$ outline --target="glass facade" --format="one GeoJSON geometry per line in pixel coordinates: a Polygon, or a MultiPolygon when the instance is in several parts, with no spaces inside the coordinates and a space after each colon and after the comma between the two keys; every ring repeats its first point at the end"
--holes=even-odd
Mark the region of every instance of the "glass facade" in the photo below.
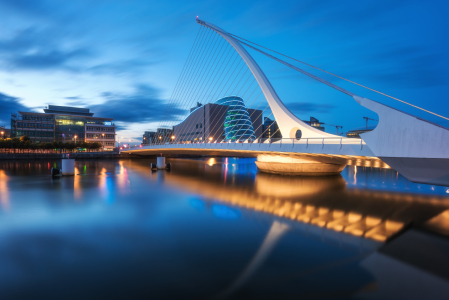
{"type": "Polygon", "coordinates": [[[255,140],[256,138],[249,113],[248,112],[245,104],[242,98],[237,96],[229,96],[220,99],[215,102],[216,104],[228,106],[225,117],[224,126],[225,135],[224,138],[227,141],[238,141],[255,140]]]}
{"type": "Polygon", "coordinates": [[[82,140],[84,140],[85,132],[85,128],[86,118],[78,116],[67,116],[55,115],[55,141],[69,141],[74,140],[76,136],[82,140]]]}

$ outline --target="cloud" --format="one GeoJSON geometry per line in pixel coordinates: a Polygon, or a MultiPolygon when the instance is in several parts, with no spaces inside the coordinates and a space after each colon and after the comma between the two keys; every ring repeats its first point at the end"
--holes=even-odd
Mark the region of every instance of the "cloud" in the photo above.
{"type": "Polygon", "coordinates": [[[25,106],[20,103],[20,98],[15,97],[0,93],[0,125],[5,126],[5,124],[8,129],[10,127],[11,113],[14,113],[18,111],[30,111],[30,108],[29,108],[25,106]]]}
{"type": "Polygon", "coordinates": [[[141,60],[134,59],[136,60],[129,60],[112,62],[96,65],[87,69],[87,71],[92,73],[96,75],[113,74],[117,74],[133,72],[137,72],[144,71],[146,67],[155,63],[150,61],[141,60]]]}
{"type": "Polygon", "coordinates": [[[86,48],[69,47],[62,47],[54,33],[43,30],[31,29],[30,28],[18,32],[15,36],[9,39],[4,39],[0,40],[0,64],[9,69],[24,69],[41,70],[57,68],[62,68],[70,70],[77,70],[73,67],[68,64],[75,59],[91,56],[92,51],[86,48]]]}
{"type": "Polygon", "coordinates": [[[322,113],[326,113],[330,111],[336,107],[335,105],[329,104],[319,104],[303,102],[294,102],[292,103],[288,103],[287,105],[290,111],[300,113],[309,113],[313,112],[322,113]]]}
{"type": "Polygon", "coordinates": [[[114,118],[114,121],[128,123],[143,123],[158,122],[162,119],[167,119],[169,118],[175,120],[184,116],[188,112],[175,106],[168,112],[166,112],[166,101],[159,98],[159,92],[154,88],[148,85],[142,84],[136,86],[134,92],[130,94],[118,94],[110,92],[103,92],[101,96],[107,100],[103,103],[91,106],[90,107],[97,117],[107,117],[114,118]]]}

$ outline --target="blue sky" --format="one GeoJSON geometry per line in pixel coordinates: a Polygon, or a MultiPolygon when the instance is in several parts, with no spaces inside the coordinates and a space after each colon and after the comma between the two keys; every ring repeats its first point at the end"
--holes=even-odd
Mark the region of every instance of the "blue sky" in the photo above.
{"type": "MultiPolygon", "coordinates": [[[[146,130],[155,129],[177,80],[199,27],[195,20],[197,16],[237,35],[440,114],[449,117],[449,100],[447,94],[449,82],[448,4],[444,1],[316,1],[128,1],[108,0],[82,1],[0,0],[0,125],[9,125],[10,112],[20,110],[40,110],[48,104],[90,107],[96,116],[114,117],[120,129],[119,136],[137,139],[146,130]]],[[[303,120],[313,116],[327,123],[342,125],[344,131],[365,125],[363,116],[377,117],[347,96],[313,81],[286,67],[255,54],[254,56],[271,81],[283,101],[303,120]]],[[[389,99],[329,76],[322,77],[358,94],[447,125],[435,118],[408,108],[389,99]]],[[[328,131],[335,132],[335,128],[327,127],[328,131]]]]}

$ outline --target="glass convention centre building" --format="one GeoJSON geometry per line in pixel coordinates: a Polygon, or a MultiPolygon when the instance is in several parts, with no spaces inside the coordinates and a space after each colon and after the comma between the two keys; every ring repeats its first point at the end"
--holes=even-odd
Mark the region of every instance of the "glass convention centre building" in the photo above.
{"type": "Polygon", "coordinates": [[[226,96],[214,102],[203,105],[198,102],[198,105],[190,110],[190,114],[180,123],[173,127],[173,134],[176,142],[185,142],[187,143],[201,141],[217,142],[228,141],[238,142],[239,141],[254,140],[262,135],[262,110],[248,109],[245,104],[242,98],[237,96],[226,96]]]}

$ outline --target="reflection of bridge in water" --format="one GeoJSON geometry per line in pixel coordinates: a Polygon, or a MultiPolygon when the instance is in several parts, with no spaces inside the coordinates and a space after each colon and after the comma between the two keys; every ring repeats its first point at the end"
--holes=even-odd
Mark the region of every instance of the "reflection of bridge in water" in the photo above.
{"type": "MultiPolygon", "coordinates": [[[[296,229],[306,232],[315,232],[319,236],[323,235],[332,240],[346,239],[350,243],[361,243],[367,245],[366,239],[384,242],[411,224],[421,223],[449,209],[449,201],[444,197],[354,188],[348,188],[345,179],[341,176],[309,177],[288,177],[259,173],[254,179],[246,178],[245,165],[226,163],[229,159],[223,159],[222,163],[218,159],[212,158],[204,162],[177,159],[173,161],[178,166],[168,173],[162,172],[154,173],[150,176],[162,180],[166,184],[193,193],[201,195],[205,200],[210,199],[238,208],[244,208],[250,213],[255,212],[258,217],[262,215],[274,217],[296,229]],[[236,167],[244,169],[237,174],[228,171],[236,167]],[[349,238],[349,236],[362,238],[362,240],[349,238]]],[[[358,160],[358,165],[364,165],[372,163],[358,160]]],[[[385,169],[389,172],[396,174],[392,169],[385,169]]],[[[141,167],[148,173],[147,167],[141,167]]]]}
{"type": "MultiPolygon", "coordinates": [[[[212,213],[215,217],[232,219],[240,217],[271,225],[257,250],[244,268],[218,295],[217,299],[224,299],[250,283],[263,267],[278,244],[290,233],[296,234],[354,253],[352,258],[321,267],[314,271],[325,272],[339,265],[360,259],[359,267],[371,273],[375,281],[354,294],[370,296],[374,299],[384,299],[393,293],[400,299],[420,299],[428,297],[434,299],[444,299],[445,292],[449,292],[449,273],[441,266],[449,262],[443,251],[449,249],[447,240],[434,233],[449,234],[449,199],[438,195],[407,193],[377,189],[383,180],[396,180],[393,184],[403,189],[410,183],[388,167],[382,170],[369,168],[362,170],[369,179],[363,187],[353,186],[340,175],[323,177],[287,177],[255,172],[255,166],[249,161],[245,164],[245,159],[212,158],[205,160],[195,160],[175,159],[171,162],[176,166],[169,172],[150,172],[149,161],[141,160],[138,164],[132,163],[132,168],[140,172],[144,177],[148,177],[170,187],[199,196],[190,200],[191,207],[212,213]],[[380,176],[376,182],[370,183],[375,176],[368,176],[370,171],[380,176]],[[415,282],[417,288],[398,288],[398,286],[409,286],[415,282]],[[426,288],[424,292],[421,288],[424,281],[426,288]]],[[[356,178],[355,167],[349,167],[348,179],[356,178]]],[[[366,162],[358,160],[353,162],[363,166],[366,162]]]]}

